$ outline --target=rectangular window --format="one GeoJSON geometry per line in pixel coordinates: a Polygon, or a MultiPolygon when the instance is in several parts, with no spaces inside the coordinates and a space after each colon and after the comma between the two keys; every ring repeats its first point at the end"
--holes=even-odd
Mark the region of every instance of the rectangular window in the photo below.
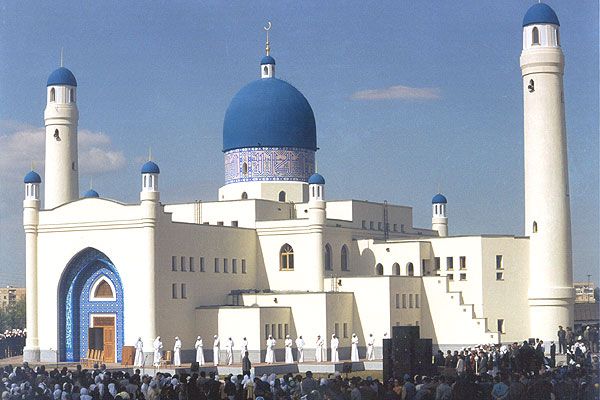
{"type": "Polygon", "coordinates": [[[243,258],[241,262],[242,274],[246,274],[247,273],[246,260],[244,259],[243,258]]]}
{"type": "Polygon", "coordinates": [[[234,227],[238,227],[239,224],[237,220],[233,221],[231,221],[231,226],[234,227]]]}
{"type": "Polygon", "coordinates": [[[419,294],[415,294],[415,308],[420,308],[420,296],[419,294]]]}
{"type": "Polygon", "coordinates": [[[503,272],[497,272],[496,275],[496,280],[499,281],[500,281],[504,280],[504,277],[503,272]]]}
{"type": "Polygon", "coordinates": [[[343,323],[343,338],[348,338],[348,325],[347,323],[343,323]]]}
{"type": "Polygon", "coordinates": [[[237,274],[237,259],[232,259],[232,273],[237,274]]]}
{"type": "Polygon", "coordinates": [[[396,309],[399,309],[400,307],[400,296],[401,295],[397,294],[395,296],[395,305],[396,309]]]}
{"type": "Polygon", "coordinates": [[[461,273],[459,277],[461,281],[465,281],[467,278],[467,277],[466,273],[461,273]]]}
{"type": "Polygon", "coordinates": [[[195,272],[195,262],[194,257],[189,257],[189,271],[191,272],[195,272]]]}
{"type": "Polygon", "coordinates": [[[407,303],[406,294],[402,294],[402,308],[405,309],[407,308],[407,303]]]}
{"type": "Polygon", "coordinates": [[[454,275],[452,274],[448,274],[447,276],[449,281],[453,281],[454,279],[454,275]]]}
{"type": "Polygon", "coordinates": [[[369,225],[369,229],[373,230],[374,228],[374,222],[372,221],[370,221],[369,225]]]}
{"type": "Polygon", "coordinates": [[[215,273],[219,273],[219,260],[220,259],[216,258],[214,260],[214,271],[215,273]]]}
{"type": "Polygon", "coordinates": [[[426,259],[422,259],[421,262],[421,271],[425,271],[426,269],[427,261],[426,259]]]}
{"type": "Polygon", "coordinates": [[[461,269],[466,269],[466,256],[460,256],[459,260],[460,268],[461,269]]]}
{"type": "Polygon", "coordinates": [[[177,299],[177,284],[173,283],[172,286],[172,299],[177,299]]]}
{"type": "Polygon", "coordinates": [[[181,298],[183,299],[187,299],[187,294],[186,285],[187,284],[183,283],[181,285],[181,298]]]}
{"type": "Polygon", "coordinates": [[[401,232],[404,232],[404,224],[401,224],[401,232]]]}
{"type": "Polygon", "coordinates": [[[378,230],[382,230],[382,222],[378,222],[378,230]]]}
{"type": "Polygon", "coordinates": [[[223,226],[224,224],[224,222],[222,221],[217,221],[217,225],[219,226],[223,226]]]}
{"type": "Polygon", "coordinates": [[[397,232],[397,224],[393,224],[393,231],[396,232],[397,232]]]}
{"type": "Polygon", "coordinates": [[[205,261],[204,257],[200,257],[200,272],[205,272],[205,261]]]}
{"type": "Polygon", "coordinates": [[[278,335],[278,339],[282,339],[282,324],[278,324],[278,331],[277,329],[278,335]]]}
{"type": "Polygon", "coordinates": [[[186,271],[186,264],[185,260],[186,261],[184,256],[181,256],[180,258],[181,264],[180,262],[181,271],[184,272],[186,271]]]}
{"type": "Polygon", "coordinates": [[[289,326],[288,324],[284,324],[284,333],[287,338],[287,335],[289,335],[289,326]]]}
{"type": "Polygon", "coordinates": [[[434,262],[435,268],[436,270],[440,270],[441,266],[440,257],[434,257],[434,262]]]}
{"type": "Polygon", "coordinates": [[[496,269],[503,269],[503,256],[501,255],[496,255],[496,269]]]}
{"type": "Polygon", "coordinates": [[[274,337],[272,338],[276,338],[276,324],[271,324],[271,335],[274,337]]]}
{"type": "Polygon", "coordinates": [[[505,328],[504,319],[498,319],[497,322],[497,331],[500,333],[505,333],[505,328]]]}
{"type": "Polygon", "coordinates": [[[223,260],[223,271],[224,273],[228,273],[228,260],[229,259],[225,258],[223,260]]]}
{"type": "Polygon", "coordinates": [[[362,229],[366,229],[366,221],[364,220],[362,220],[362,229]]]}
{"type": "Polygon", "coordinates": [[[265,340],[269,338],[270,332],[270,324],[265,324],[265,340]]]}
{"type": "Polygon", "coordinates": [[[447,270],[453,270],[453,257],[446,257],[446,262],[447,270]]]}
{"type": "Polygon", "coordinates": [[[171,265],[172,263],[172,271],[177,271],[177,258],[176,256],[172,256],[171,265]]]}
{"type": "Polygon", "coordinates": [[[335,322],[337,323],[334,323],[334,333],[338,338],[339,336],[339,323],[335,322]]]}
{"type": "Polygon", "coordinates": [[[409,294],[409,308],[413,308],[413,294],[409,294]]]}

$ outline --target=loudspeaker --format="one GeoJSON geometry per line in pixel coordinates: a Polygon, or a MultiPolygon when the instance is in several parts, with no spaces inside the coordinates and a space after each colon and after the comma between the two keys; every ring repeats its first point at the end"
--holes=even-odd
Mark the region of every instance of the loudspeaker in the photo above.
{"type": "Polygon", "coordinates": [[[420,326],[393,326],[392,329],[392,338],[402,340],[408,340],[412,342],[420,338],[420,326]]]}
{"type": "Polygon", "coordinates": [[[432,356],[432,339],[419,339],[415,344],[413,354],[414,356],[412,365],[414,372],[423,375],[429,375],[432,371],[433,367],[432,356]]]}
{"type": "Polygon", "coordinates": [[[352,362],[344,362],[342,368],[342,372],[345,373],[351,373],[352,371],[352,362]]]}
{"type": "Polygon", "coordinates": [[[197,362],[192,362],[190,366],[190,371],[191,373],[198,372],[199,370],[199,363],[197,362]]]}
{"type": "Polygon", "coordinates": [[[382,340],[383,344],[383,358],[385,359],[386,357],[391,358],[393,357],[393,346],[392,339],[384,339],[382,340]]]}

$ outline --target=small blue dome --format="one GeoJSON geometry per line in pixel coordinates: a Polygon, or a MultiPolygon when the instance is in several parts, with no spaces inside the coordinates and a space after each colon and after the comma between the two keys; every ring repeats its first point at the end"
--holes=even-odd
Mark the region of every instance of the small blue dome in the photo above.
{"type": "Polygon", "coordinates": [[[241,89],[233,98],[226,112],[223,129],[223,151],[241,148],[258,147],[290,147],[317,150],[315,118],[311,107],[306,98],[292,85],[276,78],[265,78],[253,81],[241,89]]]}
{"type": "Polygon", "coordinates": [[[47,81],[47,86],[58,85],[62,85],[77,86],[77,82],[75,77],[72,72],[68,69],[64,67],[60,67],[51,73],[47,81]]]}
{"type": "Polygon", "coordinates": [[[536,3],[528,9],[524,17],[523,22],[523,27],[534,24],[552,24],[560,26],[560,24],[557,15],[551,7],[544,3],[536,3]]]}
{"type": "Polygon", "coordinates": [[[159,174],[160,170],[157,164],[151,161],[147,161],[142,167],[141,172],[143,174],[149,174],[147,173],[155,174],[159,174]]]}
{"type": "Polygon", "coordinates": [[[271,64],[274,65],[276,64],[274,58],[270,56],[264,56],[261,61],[261,65],[271,64]]]}
{"type": "Polygon", "coordinates": [[[36,183],[41,183],[41,178],[39,174],[32,170],[33,171],[28,172],[24,178],[24,182],[25,184],[36,183]]]}
{"type": "Polygon", "coordinates": [[[323,185],[325,184],[325,180],[323,176],[318,173],[315,173],[309,177],[308,182],[310,184],[318,184],[323,185]]]}
{"type": "Polygon", "coordinates": [[[447,200],[445,196],[439,193],[435,195],[432,200],[432,204],[446,204],[447,202],[447,200]]]}
{"type": "Polygon", "coordinates": [[[92,189],[90,189],[83,194],[83,198],[99,198],[99,194],[94,190],[92,189]]]}

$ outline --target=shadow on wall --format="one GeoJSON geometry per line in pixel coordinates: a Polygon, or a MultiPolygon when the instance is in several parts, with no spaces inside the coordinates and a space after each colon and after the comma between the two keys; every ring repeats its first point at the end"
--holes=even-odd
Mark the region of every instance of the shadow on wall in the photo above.
{"type": "Polygon", "coordinates": [[[421,280],[421,311],[420,334],[421,338],[431,338],[435,349],[438,342],[438,339],[435,331],[435,327],[433,319],[431,313],[431,309],[429,303],[429,298],[422,279],[421,280]]]}
{"type": "Polygon", "coordinates": [[[367,273],[370,275],[376,275],[375,271],[375,267],[376,261],[373,251],[368,248],[367,248],[365,249],[364,249],[360,256],[360,265],[363,266],[369,266],[367,267],[371,270],[367,273]]]}

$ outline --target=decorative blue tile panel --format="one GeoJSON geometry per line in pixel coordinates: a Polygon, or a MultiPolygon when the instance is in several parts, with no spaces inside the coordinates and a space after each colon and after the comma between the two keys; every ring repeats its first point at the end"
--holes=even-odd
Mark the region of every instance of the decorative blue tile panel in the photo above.
{"type": "Polygon", "coordinates": [[[120,362],[124,335],[124,301],[122,284],[116,268],[107,256],[94,248],[86,248],[78,253],[70,260],[62,274],[58,289],[59,321],[58,327],[59,347],[59,360],[72,362],[77,361],[86,354],[88,342],[88,331],[91,314],[107,314],[116,316],[116,348],[117,362],[120,362]],[[115,300],[107,301],[90,301],[90,291],[95,282],[102,277],[110,281],[115,290],[115,300]]]}
{"type": "Polygon", "coordinates": [[[225,152],[225,183],[264,181],[301,181],[306,182],[310,176],[314,173],[315,166],[315,151],[301,148],[255,147],[253,148],[241,148],[225,152]]]}

